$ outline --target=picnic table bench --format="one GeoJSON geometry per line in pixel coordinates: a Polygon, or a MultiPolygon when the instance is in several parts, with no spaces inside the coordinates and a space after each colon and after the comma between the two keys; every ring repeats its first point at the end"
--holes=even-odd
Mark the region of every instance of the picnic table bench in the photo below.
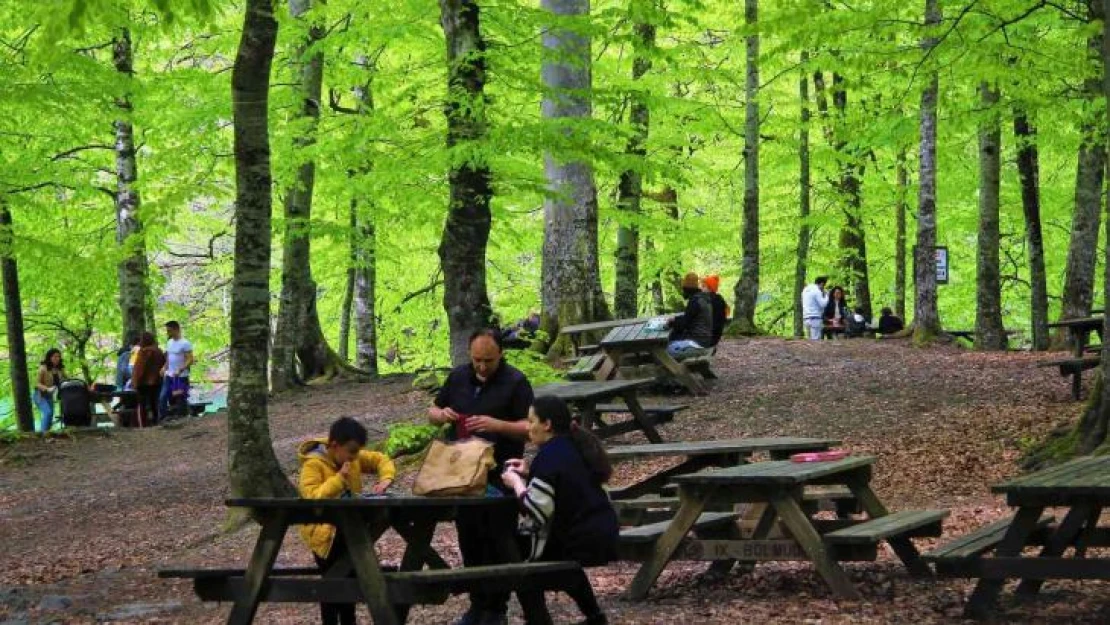
{"type": "MultiPolygon", "coordinates": [[[[950,335],[956,338],[961,338],[968,341],[969,343],[974,344],[976,331],[973,329],[966,330],[962,329],[956,330],[950,329],[946,329],[941,332],[950,335]]],[[[1002,330],[1004,338],[1008,341],[1010,337],[1020,334],[1021,330],[1006,329],[1002,330]]]]}
{"type": "Polygon", "coordinates": [[[646,321],[614,328],[598,343],[605,358],[595,370],[595,378],[601,380],[618,376],[623,359],[639,357],[659,365],[669,376],[693,394],[702,396],[706,392],[704,386],[694,378],[691,371],[683,361],[678,361],[667,352],[670,333],[669,329],[653,329],[646,321]]]}
{"type": "Polygon", "coordinates": [[[1048,328],[1063,328],[1067,329],[1073,350],[1073,358],[1039,363],[1038,366],[1059,366],[1061,376],[1072,375],[1072,398],[1078,400],[1081,394],[1082,378],[1082,371],[1099,366],[1099,357],[1084,356],[1087,347],[1090,333],[1094,330],[1102,339],[1104,317],[1092,315],[1087,317],[1067,319],[1048,324],[1048,328]]]}
{"type": "Polygon", "coordinates": [[[1016,590],[1017,595],[1036,595],[1045,581],[1052,579],[1110,579],[1110,557],[1088,557],[1087,548],[1110,546],[1110,528],[1099,526],[1099,517],[1103,508],[1110,505],[1110,456],[1077,458],[1064,464],[991,486],[992,492],[1005,494],[1008,505],[1018,509],[1013,517],[990,525],[929,554],[929,560],[937,563],[938,573],[946,576],[978,578],[978,582],[965,607],[965,617],[983,618],[991,615],[1006,578],[1022,579],[1016,590]],[[1057,524],[1044,512],[1047,507],[1067,508],[1064,519],[1057,524]],[[1022,555],[1025,547],[1041,545],[1037,555],[1022,555]],[[1073,557],[1063,557],[1072,548],[1073,557]]]}
{"type": "MultiPolygon", "coordinates": [[[[494,537],[501,552],[516,563],[451,569],[430,544],[437,523],[454,519],[454,511],[463,506],[517,507],[513,497],[463,497],[435,498],[411,496],[386,496],[382,497],[316,500],[295,498],[253,499],[230,499],[227,506],[250,508],[263,525],[246,569],[167,569],[159,572],[159,577],[193,579],[195,593],[204,601],[233,601],[227,622],[232,625],[251,623],[261,602],[304,602],[367,603],[374,624],[389,625],[406,622],[411,605],[444,603],[451,594],[473,591],[565,590],[566,572],[581,569],[575,562],[521,562],[513,535],[494,537]],[[307,523],[330,523],[336,526],[346,550],[325,573],[313,568],[273,568],[277,555],[290,526],[307,523]],[[380,566],[373,544],[390,527],[407,543],[400,565],[394,569],[380,566]]],[[[537,622],[551,623],[544,607],[530,604],[537,622]]]]}
{"type": "Polygon", "coordinates": [[[646,413],[637,396],[638,390],[652,382],[649,380],[609,380],[605,381],[586,381],[548,384],[534,390],[536,395],[551,395],[561,398],[578,411],[581,426],[590,430],[601,439],[636,430],[641,430],[650,442],[659,443],[664,442],[655,427],[655,420],[646,413]],[[632,418],[625,422],[609,424],[604,421],[597,407],[616,398],[621,399],[632,418]]]}
{"type": "MultiPolygon", "coordinates": [[[[776,461],[754,463],[674,477],[679,486],[680,508],[672,520],[651,528],[657,535],[632,583],[629,593],[634,600],[644,598],[667,563],[675,558],[719,562],[729,567],[734,561],[809,560],[837,598],[858,599],[860,595],[838,563],[847,560],[875,560],[879,542],[888,542],[913,576],[930,576],[931,572],[910,539],[919,536],[939,536],[947,510],[906,511],[890,514],[869,486],[874,457],[860,456],[825,462],[803,463],[776,461]],[[812,519],[802,508],[801,499],[805,487],[817,485],[846,485],[869,516],[869,520],[840,519],[825,521],[812,519]],[[708,506],[722,504],[759,503],[765,504],[752,538],[743,538],[731,528],[716,528],[717,538],[687,537],[688,532],[696,528],[708,506]],[[768,540],[767,536],[778,518],[791,534],[789,539],[768,540]]],[[[636,528],[639,536],[650,533],[642,528],[636,528]]]]}

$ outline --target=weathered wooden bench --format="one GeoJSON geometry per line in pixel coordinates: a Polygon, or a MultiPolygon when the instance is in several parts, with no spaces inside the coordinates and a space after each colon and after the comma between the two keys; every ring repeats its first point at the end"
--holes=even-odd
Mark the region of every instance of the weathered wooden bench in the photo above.
{"type": "MultiPolygon", "coordinates": [[[[598,437],[603,439],[638,430],[639,426],[634,419],[630,419],[615,423],[607,423],[606,415],[625,413],[630,413],[628,406],[620,403],[597,404],[593,433],[598,437]]],[[[689,407],[685,405],[656,405],[654,406],[642,406],[644,415],[651,425],[655,426],[672,421],[675,413],[689,407]]]]}
{"type": "MultiPolygon", "coordinates": [[[[523,590],[565,590],[568,584],[567,573],[582,570],[577,562],[525,562],[518,563],[448,569],[432,569],[417,571],[388,570],[384,573],[389,601],[393,604],[399,622],[405,622],[411,605],[442,604],[452,595],[470,592],[511,592],[523,590]]],[[[365,599],[357,579],[351,577],[321,578],[317,568],[274,569],[262,591],[262,600],[268,602],[313,603],[325,602],[362,603],[365,599]]],[[[174,569],[159,571],[158,577],[193,579],[195,592],[202,601],[233,601],[247,591],[244,569],[174,569]]]]}
{"type": "Polygon", "coordinates": [[[580,358],[567,372],[568,379],[575,381],[588,381],[595,379],[595,373],[605,360],[605,355],[602,353],[596,353],[591,355],[580,358]]]}
{"type": "Polygon", "coordinates": [[[718,379],[718,376],[711,370],[712,354],[700,356],[696,356],[678,361],[682,364],[691,372],[701,375],[703,379],[710,380],[718,379]]]}
{"type": "MultiPolygon", "coordinates": [[[[643,405],[642,408],[644,413],[648,416],[653,418],[658,422],[662,422],[671,421],[676,413],[689,408],[688,404],[672,404],[668,405],[643,405]]],[[[618,403],[605,403],[596,405],[595,410],[599,415],[610,413],[625,413],[630,411],[626,404],[618,403]]]]}
{"type": "MultiPolygon", "coordinates": [[[[622,529],[618,540],[618,555],[622,560],[641,561],[651,556],[655,543],[667,530],[671,523],[670,518],[660,521],[634,527],[622,529]]],[[[736,523],[740,514],[733,512],[706,512],[699,515],[691,528],[695,535],[715,535],[731,532],[739,533],[736,523]]]]}
{"type": "Polygon", "coordinates": [[[664,497],[652,495],[648,495],[634,499],[613,500],[612,504],[622,525],[631,525],[638,526],[667,519],[673,515],[680,502],[677,496],[664,497]]]}
{"type": "MultiPolygon", "coordinates": [[[[821,540],[831,548],[834,558],[838,558],[837,551],[843,549],[848,551],[863,546],[875,546],[884,541],[888,541],[896,547],[895,542],[910,538],[940,536],[942,532],[942,522],[949,514],[949,510],[909,510],[896,512],[824,534],[821,540]]],[[[903,554],[899,554],[911,575],[922,576],[931,574],[930,570],[920,562],[920,557],[915,554],[907,559],[903,554]]]]}
{"type": "Polygon", "coordinates": [[[1081,380],[1083,371],[1096,368],[1101,365],[1101,358],[1099,354],[1039,362],[1035,366],[1041,368],[1058,367],[1060,376],[1063,377],[1072,376],[1072,398],[1079,400],[1081,391],[1081,380]]]}
{"type": "MultiPolygon", "coordinates": [[[[937,575],[944,577],[969,577],[973,576],[969,566],[984,554],[992,550],[1001,543],[1013,520],[1012,515],[982,527],[934,549],[922,555],[923,560],[934,565],[937,575]]],[[[1037,528],[1042,531],[1054,521],[1054,516],[1046,513],[1037,523],[1037,528]]]]}

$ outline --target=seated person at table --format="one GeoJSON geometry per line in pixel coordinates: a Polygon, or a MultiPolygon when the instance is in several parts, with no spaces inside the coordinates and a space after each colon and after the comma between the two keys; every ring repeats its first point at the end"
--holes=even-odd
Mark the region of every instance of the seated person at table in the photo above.
{"type": "MultiPolygon", "coordinates": [[[[522,551],[530,554],[529,561],[576,561],[585,566],[604,565],[615,558],[619,527],[617,516],[602,486],[610,477],[612,470],[603,446],[590,432],[577,426],[566,403],[557,397],[543,396],[537,398],[528,416],[528,437],[539,449],[529,468],[522,459],[508,460],[502,479],[513,491],[519,500],[524,518],[521,527],[522,551]]],[[[568,592],[586,618],[585,625],[601,625],[607,623],[585,574],[579,571],[568,592]]],[[[526,593],[520,599],[527,619],[529,606],[544,600],[541,592],[526,593]]]]}
{"type": "MultiPolygon", "coordinates": [[[[377,473],[379,481],[372,486],[372,493],[381,494],[390,486],[395,474],[394,463],[384,454],[363,449],[367,441],[367,430],[351,417],[341,417],[331,425],[327,439],[313,439],[301,444],[298,455],[301,467],[298,490],[301,497],[312,499],[331,499],[357,496],[361,494],[363,474],[377,473]]],[[[300,535],[310,548],[321,571],[325,571],[343,555],[345,547],[334,526],[330,524],[299,525],[300,535]]],[[[323,625],[356,625],[355,604],[321,603],[321,613],[323,625]]]]}
{"type": "Polygon", "coordinates": [[[844,291],[842,287],[836,286],[830,292],[823,316],[824,321],[826,328],[844,328],[848,317],[848,309],[846,303],[844,291]]]}
{"type": "Polygon", "coordinates": [[[712,305],[712,316],[713,326],[711,346],[716,346],[719,342],[727,323],[730,312],[729,306],[725,300],[718,292],[720,279],[718,275],[712,274],[705,277],[702,282],[704,290],[708,296],[712,305]]]}
{"type": "Polygon", "coordinates": [[[895,315],[890,307],[884,307],[881,312],[878,324],[877,332],[880,334],[893,334],[904,330],[904,321],[895,315]]]}
{"type": "MultiPolygon", "coordinates": [[[[454,439],[466,436],[477,436],[494,443],[495,466],[488,474],[488,494],[509,494],[500,480],[501,468],[507,459],[522,457],[528,431],[527,414],[534,397],[531,385],[523,373],[502,360],[501,334],[497,328],[477,330],[471,335],[468,345],[470,362],[456,367],[451,371],[428,411],[430,421],[435,424],[452,424],[449,437],[454,439]]],[[[456,521],[460,550],[465,567],[508,563],[510,554],[502,554],[490,537],[513,532],[516,520],[512,510],[472,508],[466,507],[457,510],[456,521]]],[[[498,625],[506,623],[509,592],[488,593],[475,592],[470,594],[470,608],[456,623],[460,625],[498,625]]]]}
{"type": "Polygon", "coordinates": [[[666,352],[676,359],[697,355],[713,345],[713,306],[708,294],[699,289],[699,280],[696,273],[690,272],[683,279],[681,284],[683,296],[688,301],[684,313],[675,317],[668,323],[672,330],[666,352]]]}
{"type": "Polygon", "coordinates": [[[862,306],[857,306],[847,320],[844,334],[848,337],[862,337],[868,326],[868,320],[864,314],[864,310],[862,306]]]}

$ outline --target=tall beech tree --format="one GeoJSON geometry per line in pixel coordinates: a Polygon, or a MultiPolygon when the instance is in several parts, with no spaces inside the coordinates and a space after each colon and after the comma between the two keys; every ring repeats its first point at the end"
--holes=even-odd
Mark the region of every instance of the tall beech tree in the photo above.
{"type": "MultiPolygon", "coordinates": [[[[114,198],[116,217],[116,240],[121,250],[121,259],[118,264],[119,298],[123,337],[136,336],[144,330],[150,329],[153,316],[150,305],[148,282],[148,261],[139,213],[140,197],[136,184],[138,175],[133,125],[131,120],[132,106],[130,93],[125,93],[116,98],[115,103],[120,117],[113,123],[115,136],[114,142],[116,185],[114,198]]],[[[121,28],[113,41],[113,67],[123,78],[122,83],[130,87],[134,73],[133,45],[129,29],[121,28]]]]}
{"type": "Polygon", "coordinates": [[[492,312],[487,290],[486,273],[486,251],[491,225],[492,174],[487,163],[475,161],[476,146],[484,140],[488,131],[485,111],[486,45],[481,35],[479,5],[474,0],[440,0],[441,23],[447,42],[448,99],[445,111],[448,126],[447,145],[454,153],[449,179],[450,195],[448,214],[439,249],[445,284],[443,305],[448,318],[452,364],[467,363],[468,336],[475,330],[489,324],[492,312]]]}
{"type": "Polygon", "coordinates": [[[1044,350],[1048,348],[1048,299],[1041,218],[1039,153],[1036,138],[1036,130],[1023,109],[1017,109],[1013,119],[1015,140],[1017,144],[1017,158],[1029,261],[1032,344],[1034,350],[1044,350]]]}
{"type": "Polygon", "coordinates": [[[236,224],[230,322],[230,369],[228,397],[228,437],[230,486],[233,495],[241,497],[295,496],[294,489],[282,470],[273,451],[268,418],[267,356],[269,347],[272,184],[270,155],[268,107],[271,68],[278,29],[271,0],[246,0],[242,33],[231,76],[233,111],[236,194],[235,214],[236,224]]]}
{"type": "Polygon", "coordinates": [[[986,119],[982,121],[979,133],[979,216],[977,270],[976,276],[977,296],[975,335],[975,348],[979,350],[1000,350],[1006,348],[1006,337],[1003,326],[999,252],[1000,225],[999,218],[1001,175],[1001,131],[998,108],[1000,96],[996,88],[984,80],[979,89],[982,106],[986,119]]]}
{"type": "MultiPolygon", "coordinates": [[[[312,23],[307,25],[306,34],[293,51],[293,66],[299,81],[297,86],[300,103],[296,118],[304,124],[304,131],[294,139],[294,154],[299,161],[294,182],[285,190],[281,296],[271,362],[271,383],[273,391],[283,391],[312,378],[334,375],[340,371],[343,363],[327,343],[317,312],[317,287],[311,272],[311,222],[316,173],[316,160],[305,156],[305,151],[316,143],[316,129],[319,123],[324,63],[324,56],[317,45],[324,35],[323,25],[312,23]]],[[[311,9],[310,0],[289,0],[290,15],[295,19],[304,20],[311,9]]]]}
{"type": "Polygon", "coordinates": [[[758,13],[758,0],[745,0],[744,9],[745,25],[747,32],[745,36],[745,59],[746,63],[745,88],[744,165],[744,183],[741,240],[740,278],[735,287],[735,302],[732,332],[743,334],[756,334],[755,314],[759,291],[760,269],[760,241],[759,149],[760,135],[759,99],[759,53],[760,45],[758,13]]]}
{"type": "Polygon", "coordinates": [[[24,432],[34,432],[34,417],[31,402],[32,387],[28,377],[29,363],[27,357],[24,329],[23,310],[20,292],[18,267],[14,252],[15,235],[12,217],[5,194],[0,194],[0,281],[2,281],[7,337],[7,348],[9,363],[9,374],[12,387],[14,409],[19,429],[24,432]]]}
{"type": "MultiPolygon", "coordinates": [[[[917,219],[917,237],[914,257],[915,297],[913,332],[914,341],[918,343],[930,343],[942,331],[937,302],[936,263],[934,249],[936,245],[937,215],[936,200],[937,178],[937,111],[939,80],[936,67],[928,67],[926,75],[926,86],[921,95],[920,116],[919,196],[917,219]]],[[[923,50],[927,56],[939,43],[936,30],[942,19],[942,13],[938,0],[925,0],[925,24],[927,31],[922,43],[923,50]]]]}
{"type": "MultiPolygon", "coordinates": [[[[542,328],[553,338],[561,326],[607,318],[610,314],[601,290],[598,250],[598,204],[592,164],[581,155],[588,138],[580,122],[592,118],[591,40],[589,34],[590,0],[541,0],[541,7],[551,18],[542,35],[543,54],[541,63],[541,77],[545,89],[541,107],[542,116],[559,138],[556,148],[544,152],[544,169],[548,187],[544,203],[544,238],[542,268],[542,328]]],[[[550,353],[558,353],[565,349],[566,341],[557,341],[551,346],[550,353]]]]}
{"type": "Polygon", "coordinates": [[[794,304],[793,332],[795,337],[802,337],[804,332],[802,310],[800,304],[802,292],[806,285],[807,261],[811,237],[810,226],[808,222],[811,210],[811,162],[809,139],[809,129],[811,117],[807,70],[808,54],[805,50],[801,54],[800,64],[802,68],[799,85],[800,119],[798,152],[799,156],[799,224],[795,263],[793,298],[794,304]]]}

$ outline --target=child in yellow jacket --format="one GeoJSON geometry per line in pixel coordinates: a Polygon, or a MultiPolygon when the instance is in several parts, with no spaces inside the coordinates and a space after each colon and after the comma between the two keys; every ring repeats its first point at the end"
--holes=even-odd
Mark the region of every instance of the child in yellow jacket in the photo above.
{"type": "MultiPolygon", "coordinates": [[[[301,464],[299,491],[302,498],[322,499],[358,496],[362,490],[362,474],[378,473],[378,481],[370,489],[376,494],[382,494],[391,484],[395,475],[395,466],[385,454],[364,450],[367,440],[367,430],[351,417],[342,417],[331,425],[327,439],[314,439],[301,444],[298,455],[301,464]]],[[[300,525],[300,534],[312,551],[318,565],[324,572],[338,559],[345,549],[336,545],[341,541],[334,526],[330,524],[300,525]]],[[[356,623],[354,605],[321,603],[321,614],[324,625],[352,625],[356,623]]]]}

